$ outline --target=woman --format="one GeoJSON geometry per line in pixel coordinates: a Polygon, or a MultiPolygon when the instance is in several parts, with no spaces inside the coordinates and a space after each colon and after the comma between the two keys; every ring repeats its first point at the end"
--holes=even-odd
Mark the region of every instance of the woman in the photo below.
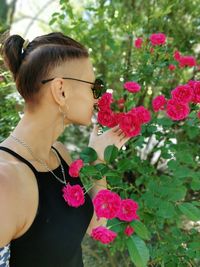
{"type": "MultiPolygon", "coordinates": [[[[69,165],[72,161],[68,151],[64,145],[56,140],[68,124],[85,125],[90,125],[94,106],[98,102],[99,91],[103,89],[99,81],[95,81],[93,69],[88,53],[85,47],[73,39],[58,32],[39,36],[29,43],[18,35],[12,35],[4,41],[1,52],[5,63],[12,73],[18,90],[25,102],[24,114],[12,133],[0,144],[0,212],[1,216],[0,225],[0,266],[23,267],[83,267],[81,242],[86,232],[90,234],[92,229],[106,222],[102,220],[97,221],[92,203],[92,199],[99,190],[106,187],[106,177],[95,183],[90,193],[85,193],[85,203],[77,209],[66,204],[62,195],[62,188],[68,182],[72,185],[78,184],[83,187],[79,177],[75,179],[68,174],[69,165]]],[[[106,146],[114,144],[120,149],[128,139],[117,126],[107,131],[101,135],[97,135],[98,129],[95,125],[90,137],[89,146],[95,149],[98,155],[99,159],[91,164],[99,163],[104,160],[103,153],[106,146]]]]}

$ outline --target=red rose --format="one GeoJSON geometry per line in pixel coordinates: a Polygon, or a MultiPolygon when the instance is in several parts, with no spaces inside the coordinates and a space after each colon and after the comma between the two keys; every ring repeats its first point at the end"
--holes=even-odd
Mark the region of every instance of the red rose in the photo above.
{"type": "Polygon", "coordinates": [[[103,111],[100,110],[98,113],[97,118],[98,123],[100,123],[100,124],[111,128],[112,127],[116,126],[118,124],[114,112],[111,111],[113,110],[108,110],[110,109],[103,111]]]}
{"type": "Polygon", "coordinates": [[[132,226],[128,225],[125,229],[124,231],[125,235],[129,236],[133,234],[134,232],[134,228],[132,226]]]}
{"type": "Polygon", "coordinates": [[[148,111],[145,107],[141,106],[137,106],[139,107],[136,107],[130,110],[130,113],[135,114],[138,118],[138,119],[141,124],[148,123],[151,119],[151,115],[149,111],[149,109],[148,111]]]}
{"type": "Polygon", "coordinates": [[[133,137],[139,135],[141,131],[141,124],[136,114],[132,114],[130,111],[129,113],[123,114],[120,119],[119,123],[120,129],[124,132],[127,137],[133,137]]]}
{"type": "Polygon", "coordinates": [[[141,48],[143,41],[143,39],[141,38],[137,38],[134,43],[135,47],[139,49],[140,48],[141,48]]]}
{"type": "Polygon", "coordinates": [[[136,92],[140,91],[141,87],[139,84],[133,81],[129,81],[125,83],[124,84],[124,88],[128,90],[128,91],[132,93],[136,93],[136,92]]]}
{"type": "Polygon", "coordinates": [[[117,234],[118,233],[114,233],[116,232],[110,230],[103,226],[99,226],[93,229],[92,230],[91,237],[95,240],[97,240],[104,244],[107,244],[111,242],[116,238],[117,234]]]}
{"type": "Polygon", "coordinates": [[[180,102],[174,99],[169,99],[167,103],[166,112],[168,116],[169,117],[173,120],[180,120],[184,119],[189,115],[190,109],[187,103],[180,102]]]}
{"type": "Polygon", "coordinates": [[[82,159],[78,159],[74,161],[70,164],[69,169],[69,173],[71,177],[77,177],[79,176],[79,172],[80,170],[83,166],[83,161],[82,159]]]}
{"type": "Polygon", "coordinates": [[[155,33],[151,35],[150,38],[151,44],[154,46],[162,45],[165,44],[166,40],[166,38],[165,34],[161,33],[155,33]]]}
{"type": "Polygon", "coordinates": [[[178,86],[174,89],[171,91],[172,98],[182,102],[187,103],[191,101],[193,97],[193,92],[192,88],[188,85],[180,85],[178,86]]]}
{"type": "Polygon", "coordinates": [[[176,66],[172,64],[171,63],[168,67],[168,68],[170,71],[174,71],[176,68],[176,66]]]}
{"type": "Polygon", "coordinates": [[[157,96],[153,99],[152,104],[154,112],[158,112],[160,110],[164,110],[165,106],[167,101],[163,95],[158,95],[160,96],[157,96]]]}

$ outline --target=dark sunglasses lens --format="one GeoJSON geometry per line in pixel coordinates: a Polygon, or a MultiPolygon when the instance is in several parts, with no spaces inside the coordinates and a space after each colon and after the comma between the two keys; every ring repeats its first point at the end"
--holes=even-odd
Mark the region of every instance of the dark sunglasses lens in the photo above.
{"type": "Polygon", "coordinates": [[[104,83],[101,79],[96,79],[94,85],[93,90],[94,88],[94,92],[95,98],[98,98],[106,91],[104,83]]]}

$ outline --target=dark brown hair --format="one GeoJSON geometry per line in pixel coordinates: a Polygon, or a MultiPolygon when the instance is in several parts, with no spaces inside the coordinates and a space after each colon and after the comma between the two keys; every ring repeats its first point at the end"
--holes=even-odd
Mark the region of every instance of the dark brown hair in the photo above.
{"type": "Polygon", "coordinates": [[[50,72],[54,67],[58,66],[66,61],[71,59],[86,58],[89,56],[87,49],[82,45],[78,42],[60,32],[53,32],[45,35],[39,36],[32,40],[24,50],[22,50],[23,46],[25,40],[19,35],[12,35],[6,38],[2,43],[1,50],[1,54],[3,58],[5,64],[9,69],[12,73],[17,88],[19,92],[26,102],[34,103],[38,103],[39,99],[39,94],[41,86],[41,80],[49,78],[48,76],[50,72]]]}

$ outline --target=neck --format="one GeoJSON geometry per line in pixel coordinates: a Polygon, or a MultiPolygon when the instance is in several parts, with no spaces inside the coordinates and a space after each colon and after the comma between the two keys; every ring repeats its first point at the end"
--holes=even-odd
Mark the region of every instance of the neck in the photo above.
{"type": "MultiPolygon", "coordinates": [[[[50,161],[51,147],[54,144],[58,137],[62,132],[62,126],[61,115],[57,120],[53,117],[41,115],[25,113],[16,127],[13,132],[13,135],[19,139],[25,142],[30,148],[35,157],[40,158],[46,162],[50,161]]],[[[13,146],[15,146],[18,151],[23,151],[23,156],[25,152],[28,158],[33,158],[27,148],[20,144],[16,141],[9,137],[12,141],[13,146]]]]}

